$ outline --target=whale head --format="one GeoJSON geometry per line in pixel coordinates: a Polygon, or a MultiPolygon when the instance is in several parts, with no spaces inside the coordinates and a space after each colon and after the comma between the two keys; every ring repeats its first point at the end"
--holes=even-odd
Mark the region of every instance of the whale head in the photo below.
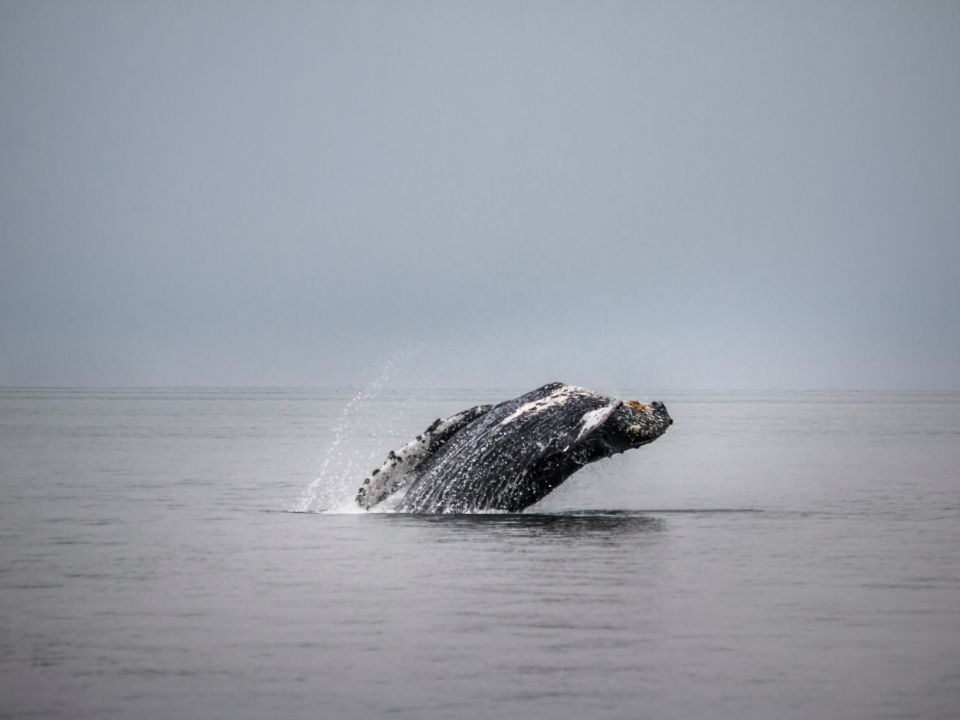
{"type": "Polygon", "coordinates": [[[624,450],[642,446],[658,438],[672,425],[673,421],[662,402],[655,401],[648,404],[630,400],[622,403],[612,414],[610,431],[611,437],[624,444],[624,450]]]}
{"type": "Polygon", "coordinates": [[[637,448],[652,442],[664,434],[673,422],[664,404],[658,401],[647,403],[631,400],[614,400],[602,409],[585,413],[582,418],[579,441],[576,445],[580,451],[580,460],[588,462],[637,448]]]}

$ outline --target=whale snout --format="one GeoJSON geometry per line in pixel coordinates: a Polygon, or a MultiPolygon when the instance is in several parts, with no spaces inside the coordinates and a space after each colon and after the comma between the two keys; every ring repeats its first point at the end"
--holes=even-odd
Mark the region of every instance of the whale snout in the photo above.
{"type": "Polygon", "coordinates": [[[662,416],[668,426],[673,424],[673,420],[663,403],[659,401],[652,401],[651,406],[652,410],[658,415],[662,416]]]}
{"type": "Polygon", "coordinates": [[[624,401],[611,426],[611,432],[607,437],[613,437],[617,432],[614,428],[624,432],[614,444],[624,443],[627,448],[639,447],[652,441],[664,434],[673,422],[664,404],[659,401],[644,403],[634,400],[624,401]]]}

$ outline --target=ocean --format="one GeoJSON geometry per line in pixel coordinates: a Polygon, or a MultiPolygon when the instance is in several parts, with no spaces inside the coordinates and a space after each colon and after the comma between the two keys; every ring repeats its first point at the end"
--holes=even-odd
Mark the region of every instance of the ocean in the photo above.
{"type": "Polygon", "coordinates": [[[527,389],[132,389],[0,388],[0,716],[7,718],[437,718],[776,718],[960,718],[960,393],[722,392],[597,388],[620,397],[664,401],[675,423],[656,443],[586,468],[529,511],[518,515],[421,516],[359,512],[351,501],[366,472],[436,419],[477,403],[507,399],[527,389]]]}

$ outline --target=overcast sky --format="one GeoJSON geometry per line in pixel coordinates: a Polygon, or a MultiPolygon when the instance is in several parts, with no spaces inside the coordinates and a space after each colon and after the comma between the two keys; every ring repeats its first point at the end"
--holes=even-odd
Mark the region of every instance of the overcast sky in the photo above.
{"type": "Polygon", "coordinates": [[[0,385],[353,384],[368,382],[393,358],[406,378],[430,385],[531,386],[557,379],[598,387],[960,389],[960,3],[950,2],[291,2],[0,2],[0,385]]]}

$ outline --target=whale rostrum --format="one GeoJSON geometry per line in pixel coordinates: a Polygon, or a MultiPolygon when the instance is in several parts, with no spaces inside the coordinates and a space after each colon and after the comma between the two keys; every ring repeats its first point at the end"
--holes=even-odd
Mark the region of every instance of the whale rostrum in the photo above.
{"type": "Polygon", "coordinates": [[[661,402],[645,403],[619,400],[586,389],[557,382],[546,385],[511,400],[492,405],[477,405],[433,424],[404,447],[390,452],[384,464],[364,480],[356,499],[361,508],[370,509],[393,497],[398,511],[416,513],[462,513],[480,511],[518,512],[542,499],[577,470],[589,463],[650,443],[662,435],[673,422],[661,402]]]}

